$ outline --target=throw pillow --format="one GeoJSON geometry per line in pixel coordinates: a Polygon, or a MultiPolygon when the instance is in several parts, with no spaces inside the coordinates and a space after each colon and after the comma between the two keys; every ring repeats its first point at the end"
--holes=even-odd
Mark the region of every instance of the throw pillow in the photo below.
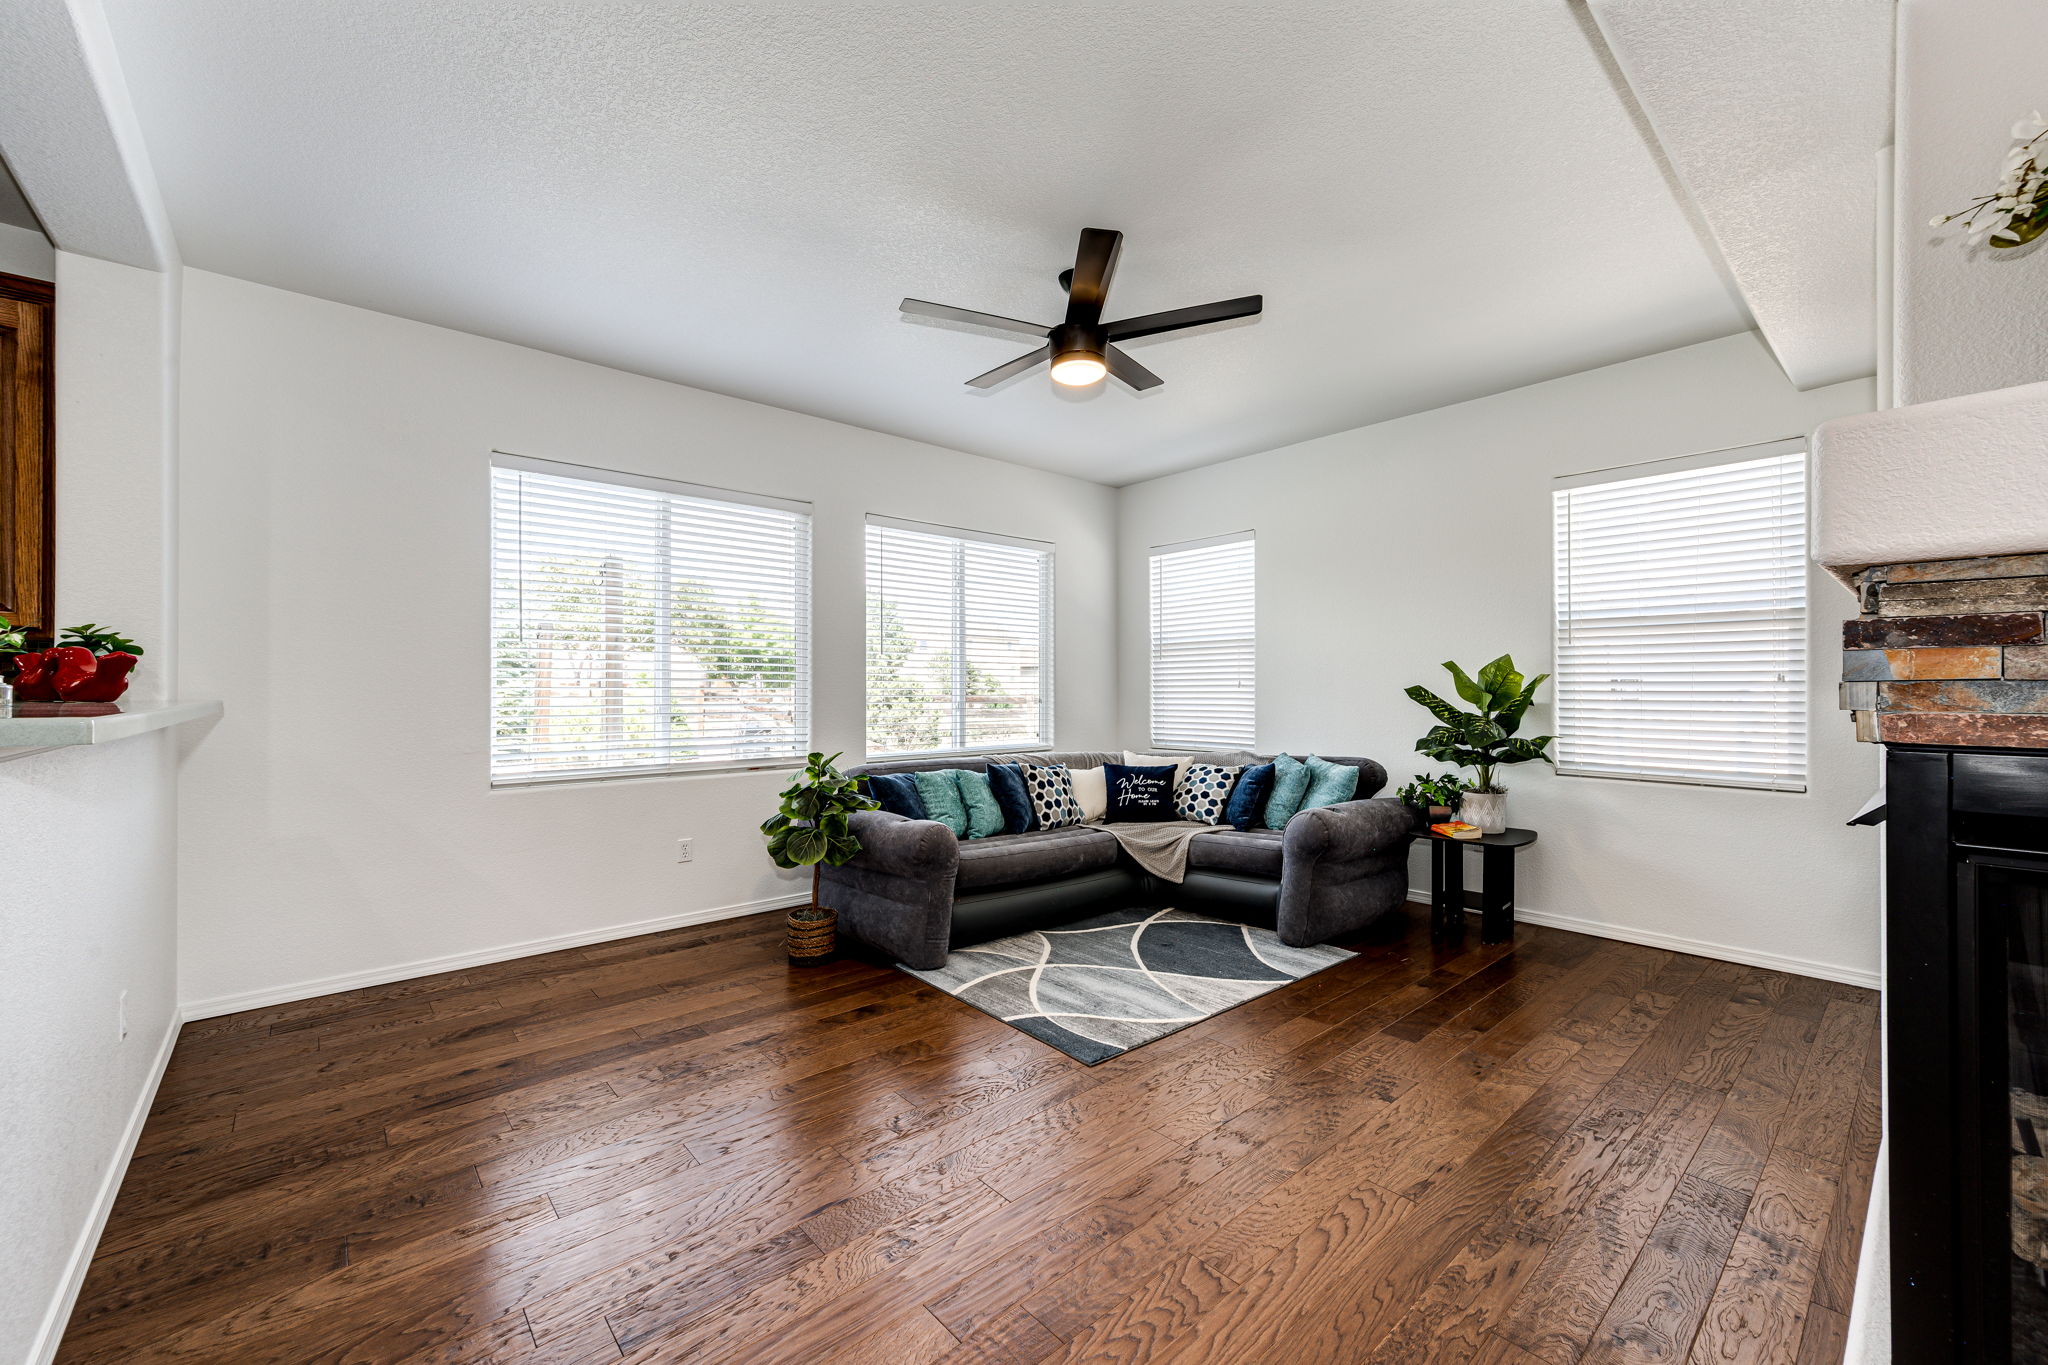
{"type": "Polygon", "coordinates": [[[1034,813],[1022,769],[1019,765],[991,762],[988,767],[987,775],[995,798],[1002,809],[1004,818],[1004,832],[1011,834],[1025,832],[1035,827],[1034,813]]]}
{"type": "Polygon", "coordinates": [[[1005,819],[1003,811],[993,792],[990,780],[984,773],[963,769],[954,771],[957,785],[967,816],[967,838],[977,839],[1005,832],[1005,819]]]}
{"type": "Polygon", "coordinates": [[[1074,796],[1079,808],[1081,823],[1100,822],[1104,819],[1108,804],[1107,780],[1104,767],[1069,770],[1074,796]]]}
{"type": "Polygon", "coordinates": [[[1050,829],[1081,824],[1080,810],[1075,798],[1069,770],[1063,765],[1034,765],[1023,768],[1038,828],[1050,829]]]}
{"type": "Polygon", "coordinates": [[[1262,763],[1245,768],[1230,797],[1225,814],[1226,821],[1239,831],[1250,831],[1260,822],[1273,782],[1275,767],[1274,763],[1262,763]]]}
{"type": "Polygon", "coordinates": [[[1192,761],[1189,756],[1157,755],[1147,755],[1125,750],[1123,762],[1126,766],[1139,767],[1150,767],[1173,765],[1175,769],[1174,779],[1176,786],[1184,779],[1192,761]]]}
{"type": "Polygon", "coordinates": [[[1107,784],[1107,823],[1158,822],[1173,819],[1174,769],[1172,765],[1149,767],[1109,764],[1103,769],[1107,784]]]}
{"type": "Polygon", "coordinates": [[[1299,809],[1304,810],[1332,805],[1351,800],[1356,793],[1360,778],[1360,771],[1356,766],[1336,764],[1312,755],[1305,763],[1311,774],[1311,779],[1299,809]]]}
{"type": "Polygon", "coordinates": [[[965,837],[968,827],[966,808],[953,770],[924,770],[911,774],[929,819],[942,823],[958,837],[965,837]]]}
{"type": "Polygon", "coordinates": [[[923,820],[928,817],[912,774],[870,774],[867,778],[869,793],[881,803],[882,810],[911,819],[923,820]]]}
{"type": "Polygon", "coordinates": [[[1312,776],[1306,764],[1283,753],[1276,758],[1272,792],[1267,799],[1263,822],[1268,830],[1280,830],[1299,810],[1312,776]]]}
{"type": "Polygon", "coordinates": [[[1214,825],[1223,823],[1233,788],[1244,768],[1201,763],[1191,763],[1175,787],[1175,810],[1182,820],[1214,825]]]}

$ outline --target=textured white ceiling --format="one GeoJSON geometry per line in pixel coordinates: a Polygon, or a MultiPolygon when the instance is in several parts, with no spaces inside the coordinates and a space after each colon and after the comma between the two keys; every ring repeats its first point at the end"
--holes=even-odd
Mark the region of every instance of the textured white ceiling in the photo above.
{"type": "Polygon", "coordinates": [[[1696,204],[1766,339],[1794,384],[1806,388],[1869,375],[1875,368],[1874,295],[1877,151],[1890,142],[1893,0],[1590,0],[1591,9],[1678,176],[1696,204]]]}
{"type": "Polygon", "coordinates": [[[1749,318],[1687,218],[1567,0],[1396,0],[1278,5],[1214,3],[706,5],[464,0],[107,0],[114,34],[185,259],[206,268],[971,451],[1120,484],[1740,330],[1749,318]],[[1076,393],[1035,375],[983,394],[962,381],[1025,349],[1016,340],[898,320],[903,294],[1052,322],[1079,228],[1093,224],[1127,233],[1110,317],[1263,291],[1264,318],[1130,346],[1167,384],[1141,397],[1113,384],[1076,393]]]}

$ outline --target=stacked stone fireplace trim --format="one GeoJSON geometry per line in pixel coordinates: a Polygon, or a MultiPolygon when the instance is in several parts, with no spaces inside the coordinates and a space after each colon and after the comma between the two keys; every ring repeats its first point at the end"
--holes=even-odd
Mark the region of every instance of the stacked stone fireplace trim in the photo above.
{"type": "Polygon", "coordinates": [[[1871,566],[1844,576],[1859,596],[1862,615],[1845,623],[1841,706],[1853,712],[1859,740],[1964,747],[2048,748],[2048,553],[1871,566]]]}

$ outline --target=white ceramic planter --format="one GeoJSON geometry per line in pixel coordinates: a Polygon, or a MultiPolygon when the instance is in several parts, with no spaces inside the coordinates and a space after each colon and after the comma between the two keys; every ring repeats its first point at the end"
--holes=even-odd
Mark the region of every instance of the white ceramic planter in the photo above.
{"type": "Polygon", "coordinates": [[[1460,797],[1459,818],[1468,823],[1478,826],[1483,833],[1496,834],[1506,830],[1505,806],[1506,793],[1467,791],[1460,797]]]}

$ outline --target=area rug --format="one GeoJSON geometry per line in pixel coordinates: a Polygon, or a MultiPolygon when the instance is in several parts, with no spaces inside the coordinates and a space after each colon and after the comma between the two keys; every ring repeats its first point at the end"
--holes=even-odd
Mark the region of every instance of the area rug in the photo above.
{"type": "Polygon", "coordinates": [[[1056,929],[1033,932],[953,951],[944,967],[929,971],[902,969],[1091,1066],[1213,1016],[1350,957],[1348,950],[1325,946],[1299,948],[1283,945],[1271,930],[1170,910],[1109,912],[1056,929]]]}

